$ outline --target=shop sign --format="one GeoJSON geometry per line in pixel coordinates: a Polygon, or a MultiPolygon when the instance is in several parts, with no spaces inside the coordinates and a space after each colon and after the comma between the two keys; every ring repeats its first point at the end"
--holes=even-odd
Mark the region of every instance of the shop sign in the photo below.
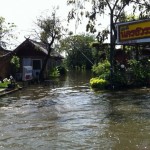
{"type": "Polygon", "coordinates": [[[150,20],[142,20],[138,21],[134,21],[132,22],[120,23],[116,24],[117,30],[117,44],[121,44],[134,43],[141,43],[150,42],[150,20]]]}

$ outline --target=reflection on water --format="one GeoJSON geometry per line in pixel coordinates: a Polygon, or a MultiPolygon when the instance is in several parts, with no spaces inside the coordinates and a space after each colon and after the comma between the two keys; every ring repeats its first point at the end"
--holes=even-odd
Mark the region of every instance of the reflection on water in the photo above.
{"type": "Polygon", "coordinates": [[[70,74],[65,78],[48,85],[33,85],[29,87],[8,96],[0,98],[0,149],[9,150],[49,150],[53,149],[60,150],[58,149],[65,150],[72,149],[79,150],[83,149],[84,150],[90,149],[95,150],[107,149],[118,150],[137,150],[150,149],[150,89],[143,88],[125,91],[109,92],[104,91],[102,92],[93,92],[89,87],[89,81],[90,77],[89,74],[80,72],[76,73],[70,74]]]}

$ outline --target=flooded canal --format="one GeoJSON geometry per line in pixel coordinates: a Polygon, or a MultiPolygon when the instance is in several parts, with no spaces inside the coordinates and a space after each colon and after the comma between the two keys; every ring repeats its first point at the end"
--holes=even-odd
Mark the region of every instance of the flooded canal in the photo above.
{"type": "Polygon", "coordinates": [[[65,79],[61,79],[60,82],[56,82],[51,85],[30,85],[29,87],[5,97],[0,98],[0,150],[143,150],[145,149],[150,150],[150,89],[143,88],[125,91],[109,92],[94,92],[89,87],[89,82],[90,76],[85,73],[78,72],[78,73],[69,74],[65,79]]]}

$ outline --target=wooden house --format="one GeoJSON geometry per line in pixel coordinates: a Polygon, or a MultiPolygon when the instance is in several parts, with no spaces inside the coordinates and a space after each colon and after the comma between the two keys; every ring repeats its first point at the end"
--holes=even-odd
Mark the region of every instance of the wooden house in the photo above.
{"type": "Polygon", "coordinates": [[[12,52],[13,51],[7,50],[3,49],[5,48],[0,47],[0,79],[2,79],[7,77],[8,78],[11,72],[10,68],[11,70],[10,65],[10,61],[12,54],[11,56],[12,52]]]}
{"type": "MultiPolygon", "coordinates": [[[[30,39],[27,39],[19,45],[15,50],[11,52],[11,56],[9,53],[9,63],[12,56],[18,56],[20,61],[20,67],[18,71],[15,76],[17,80],[22,80],[23,72],[24,65],[25,66],[31,66],[32,68],[32,74],[33,78],[38,78],[40,71],[42,67],[43,62],[48,53],[47,48],[46,50],[46,45],[45,45],[42,43],[34,41],[30,39]]],[[[48,77],[50,68],[57,66],[58,66],[62,63],[63,57],[57,52],[53,49],[52,50],[50,54],[49,59],[47,64],[46,69],[44,73],[44,77],[46,78],[48,77]]],[[[8,74],[10,74],[10,69],[7,68],[8,74]]],[[[9,66],[11,67],[11,63],[9,66]]]]}

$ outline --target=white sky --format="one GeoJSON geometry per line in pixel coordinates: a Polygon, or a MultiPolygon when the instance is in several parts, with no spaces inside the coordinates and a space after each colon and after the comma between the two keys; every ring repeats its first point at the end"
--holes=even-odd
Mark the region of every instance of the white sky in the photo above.
{"type": "MultiPolygon", "coordinates": [[[[59,6],[59,10],[57,14],[61,19],[67,19],[67,15],[69,10],[69,7],[66,5],[67,1],[68,0],[0,0],[0,16],[4,17],[6,20],[6,22],[10,22],[15,24],[17,27],[16,35],[18,38],[18,45],[25,40],[24,36],[28,37],[35,26],[35,23],[38,17],[43,13],[47,11],[49,11],[51,15],[51,13],[54,6],[56,7],[59,6]]],[[[106,15],[99,20],[101,22],[98,22],[104,24],[103,28],[101,25],[97,30],[109,27],[109,19],[106,15]]],[[[84,25],[79,26],[77,30],[76,29],[76,33],[84,33],[86,29],[85,26],[85,20],[82,20],[83,24],[84,25]]],[[[74,22],[71,23],[70,28],[74,33],[75,31],[75,26],[74,22]]]]}
{"type": "MultiPolygon", "coordinates": [[[[59,6],[59,10],[57,14],[61,19],[66,19],[69,9],[70,8],[66,5],[67,1],[68,0],[0,0],[0,16],[4,17],[7,23],[9,22],[14,23],[17,27],[16,36],[18,37],[17,41],[19,42],[15,43],[18,45],[25,40],[24,36],[28,37],[35,26],[35,23],[38,17],[43,13],[47,11],[49,11],[51,15],[51,13],[54,6],[56,7],[59,6]]],[[[77,30],[76,29],[76,33],[84,33],[86,29],[85,26],[85,19],[84,21],[84,25],[79,26],[77,30]]],[[[73,21],[70,26],[70,31],[71,29],[74,33],[75,31],[75,25],[73,21]]],[[[109,19],[102,18],[101,22],[109,22],[109,19]]]]}
{"type": "Polygon", "coordinates": [[[17,27],[18,38],[19,42],[23,42],[24,38],[24,36],[29,35],[31,30],[33,29],[37,18],[38,17],[43,13],[47,11],[52,12],[53,7],[55,7],[59,6],[59,9],[57,15],[64,19],[65,18],[67,18],[68,11],[69,9],[66,4],[66,1],[68,0],[0,0],[0,6],[1,4],[0,11],[0,16],[4,17],[7,23],[9,22],[14,23],[17,27]]]}

